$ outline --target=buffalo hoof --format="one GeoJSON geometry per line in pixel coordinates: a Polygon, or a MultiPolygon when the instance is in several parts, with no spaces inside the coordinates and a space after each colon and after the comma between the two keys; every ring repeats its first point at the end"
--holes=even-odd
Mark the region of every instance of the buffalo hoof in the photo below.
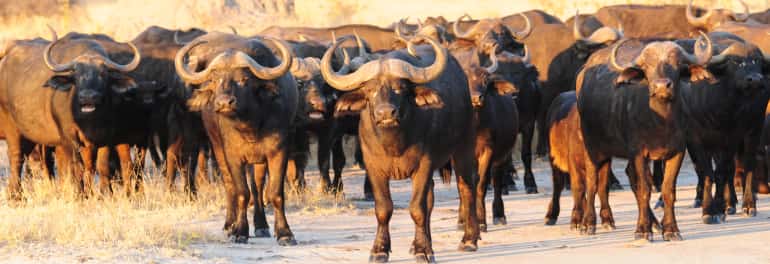
{"type": "Polygon", "coordinates": [[[583,235],[595,235],[596,233],[596,226],[594,225],[590,225],[592,226],[582,226],[580,229],[580,234],[583,235]]]}
{"type": "Polygon", "coordinates": [[[257,228],[259,229],[255,229],[254,233],[255,237],[260,238],[265,238],[270,237],[270,233],[268,229],[269,228],[257,228]]]}
{"type": "Polygon", "coordinates": [[[616,227],[614,223],[602,223],[602,225],[603,229],[607,231],[611,231],[616,230],[616,227]]]}
{"type": "Polygon", "coordinates": [[[693,208],[700,208],[702,205],[702,200],[700,199],[695,199],[693,204],[693,208]]]}
{"type": "Polygon", "coordinates": [[[743,208],[743,216],[748,217],[756,217],[757,213],[757,212],[756,208],[743,208]]]}
{"type": "Polygon", "coordinates": [[[369,258],[369,262],[372,263],[387,263],[389,260],[389,254],[384,252],[380,252],[378,253],[371,253],[369,258]]]}
{"type": "Polygon", "coordinates": [[[546,218],[545,221],[545,225],[547,225],[551,226],[556,224],[557,223],[557,219],[546,218]]]}
{"type": "Polygon", "coordinates": [[[679,232],[664,232],[663,236],[663,240],[666,241],[682,241],[683,239],[683,238],[679,232]]]}
{"type": "Polygon", "coordinates": [[[506,187],[508,188],[504,188],[504,192],[505,190],[510,191],[514,191],[512,192],[518,191],[518,187],[514,184],[511,184],[506,187]]]}
{"type": "Polygon", "coordinates": [[[374,201],[374,197],[373,193],[365,193],[364,197],[364,201],[374,201]]]}
{"type": "Polygon", "coordinates": [[[663,200],[658,200],[655,205],[654,208],[655,209],[664,208],[664,204],[663,200]]]}
{"type": "Polygon", "coordinates": [[[458,248],[458,251],[467,252],[474,252],[478,250],[478,247],[475,242],[469,241],[464,241],[466,242],[461,242],[461,243],[458,248]]]}
{"type": "Polygon", "coordinates": [[[726,209],[726,213],[729,215],[733,215],[736,214],[736,210],[737,211],[735,207],[729,207],[726,209]]]}
{"type": "Polygon", "coordinates": [[[614,183],[610,184],[609,189],[613,191],[616,191],[623,190],[623,188],[621,184],[616,182],[617,183],[614,183]]]}
{"type": "Polygon", "coordinates": [[[419,253],[414,255],[416,264],[417,263],[436,263],[435,256],[431,254],[429,255],[424,254],[426,253],[419,253]]]}
{"type": "Polygon", "coordinates": [[[288,236],[286,237],[282,237],[278,239],[278,245],[283,246],[293,246],[297,245],[297,241],[292,236],[288,236]]]}
{"type": "Polygon", "coordinates": [[[652,241],[653,239],[653,233],[649,232],[636,232],[634,235],[634,240],[641,240],[652,241]]]}
{"type": "Polygon", "coordinates": [[[575,232],[579,231],[580,229],[580,225],[576,223],[571,223],[570,226],[570,231],[575,232]]]}
{"type": "Polygon", "coordinates": [[[248,241],[248,236],[236,235],[230,235],[229,238],[230,242],[238,244],[246,244],[248,241]]]}
{"type": "Polygon", "coordinates": [[[723,223],[725,218],[724,215],[703,215],[702,218],[702,222],[705,224],[719,224],[723,223]]]}
{"type": "Polygon", "coordinates": [[[526,187],[526,193],[529,194],[537,194],[538,192],[537,187],[526,187]]]}
{"type": "Polygon", "coordinates": [[[660,223],[654,222],[652,225],[652,229],[653,233],[662,233],[662,227],[660,223]]]}
{"type": "Polygon", "coordinates": [[[765,182],[761,183],[759,183],[758,186],[757,192],[760,194],[770,194],[770,186],[765,182]]]}
{"type": "Polygon", "coordinates": [[[484,233],[488,232],[487,229],[487,224],[479,224],[479,231],[482,232],[486,232],[484,233]]]}
{"type": "Polygon", "coordinates": [[[507,222],[506,217],[494,217],[493,220],[493,225],[507,225],[507,222]]]}
{"type": "Polygon", "coordinates": [[[509,189],[507,188],[502,188],[501,193],[503,195],[509,195],[510,193],[509,189]]]}

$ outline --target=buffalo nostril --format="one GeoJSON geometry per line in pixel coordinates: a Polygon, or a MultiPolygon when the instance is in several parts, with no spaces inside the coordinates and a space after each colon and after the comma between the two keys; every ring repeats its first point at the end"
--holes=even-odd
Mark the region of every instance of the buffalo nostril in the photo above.
{"type": "Polygon", "coordinates": [[[383,107],[378,107],[376,111],[375,112],[376,115],[382,119],[387,119],[394,118],[396,115],[396,108],[391,106],[381,106],[383,107]]]}

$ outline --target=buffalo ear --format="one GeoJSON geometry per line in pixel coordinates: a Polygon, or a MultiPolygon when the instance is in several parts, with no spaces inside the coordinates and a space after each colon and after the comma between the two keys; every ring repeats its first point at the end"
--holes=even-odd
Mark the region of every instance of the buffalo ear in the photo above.
{"type": "Polygon", "coordinates": [[[415,102],[417,106],[422,108],[437,109],[443,107],[443,102],[440,97],[438,93],[432,89],[427,87],[418,86],[414,88],[415,96],[415,102]]]}
{"type": "Polygon", "coordinates": [[[690,81],[693,82],[702,81],[715,82],[716,80],[712,73],[705,68],[705,67],[698,65],[690,65],[688,71],[686,71],[686,74],[690,76],[690,81]]]}
{"type": "Polygon", "coordinates": [[[196,112],[202,111],[205,106],[207,105],[211,98],[213,93],[209,90],[199,90],[195,89],[197,90],[193,90],[191,98],[186,101],[189,111],[196,112]]]}
{"type": "Polygon", "coordinates": [[[618,86],[623,84],[627,84],[632,83],[636,81],[639,81],[645,78],[645,76],[644,72],[640,69],[634,67],[630,67],[622,71],[615,81],[615,85],[618,86]]]}
{"type": "Polygon", "coordinates": [[[345,93],[337,99],[334,116],[336,117],[347,116],[353,116],[358,114],[366,105],[366,96],[363,91],[358,90],[346,93],[345,93]]]}
{"type": "Polygon", "coordinates": [[[519,92],[517,88],[510,82],[504,79],[500,78],[493,78],[491,85],[496,90],[498,94],[502,96],[514,94],[519,92]]]}
{"type": "Polygon", "coordinates": [[[74,85],[74,80],[71,76],[63,75],[54,75],[48,80],[44,86],[52,88],[58,90],[67,90],[71,89],[74,85]]]}

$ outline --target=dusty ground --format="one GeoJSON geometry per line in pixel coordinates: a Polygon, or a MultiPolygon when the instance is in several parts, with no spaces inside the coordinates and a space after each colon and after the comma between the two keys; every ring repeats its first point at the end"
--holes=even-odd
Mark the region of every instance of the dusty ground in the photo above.
{"type": "MultiPolygon", "coordinates": [[[[562,212],[557,226],[543,226],[543,217],[551,192],[549,170],[546,162],[536,162],[536,175],[541,194],[527,195],[520,191],[504,197],[508,226],[491,226],[489,232],[483,234],[479,252],[462,253],[455,250],[462,233],[455,230],[458,201],[455,186],[436,185],[436,207],[432,216],[433,244],[438,262],[471,263],[499,263],[503,261],[515,261],[519,263],[562,263],[569,260],[578,263],[598,262],[603,263],[621,261],[625,263],[726,263],[770,263],[770,253],[767,249],[767,238],[770,234],[770,199],[766,196],[759,196],[757,217],[729,216],[726,224],[708,226],[700,223],[700,209],[691,208],[694,191],[695,176],[691,165],[687,163],[680,176],[678,186],[677,217],[685,242],[663,242],[659,233],[651,244],[631,241],[637,214],[636,205],[622,170],[624,162],[616,162],[614,170],[624,184],[626,190],[611,193],[610,198],[618,228],[614,231],[599,230],[596,236],[581,236],[570,231],[567,224],[572,202],[569,193],[563,199],[562,212]]],[[[254,263],[361,263],[366,261],[374,235],[376,221],[373,214],[373,203],[361,201],[362,170],[348,169],[345,175],[346,199],[341,203],[330,204],[325,208],[304,208],[300,205],[291,207],[288,219],[300,245],[292,247],[279,247],[273,238],[251,238],[248,244],[232,244],[227,242],[221,231],[223,214],[215,214],[205,221],[174,220],[180,225],[200,225],[211,238],[206,242],[195,242],[175,247],[153,246],[126,247],[119,244],[98,243],[88,246],[69,246],[49,241],[9,244],[0,240],[0,262],[70,263],[75,262],[95,263],[114,262],[158,263],[254,263]]],[[[411,188],[409,181],[392,182],[396,210],[391,225],[393,244],[392,263],[413,262],[408,250],[413,236],[413,223],[406,209],[411,188]]],[[[316,174],[312,173],[310,185],[315,184],[316,174]]],[[[663,212],[657,211],[658,218],[663,212]]]]}

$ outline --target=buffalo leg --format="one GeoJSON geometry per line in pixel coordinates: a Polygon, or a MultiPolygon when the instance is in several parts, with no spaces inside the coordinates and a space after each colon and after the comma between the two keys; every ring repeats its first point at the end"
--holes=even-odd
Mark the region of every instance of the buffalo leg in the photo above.
{"type": "Polygon", "coordinates": [[[742,211],[745,216],[749,216],[751,217],[756,216],[756,197],[755,193],[756,191],[754,181],[756,165],[756,159],[755,154],[752,150],[753,150],[753,146],[745,146],[743,150],[740,155],[740,158],[744,160],[743,165],[745,166],[744,170],[745,174],[743,185],[742,202],[742,211]]]}
{"type": "Polygon", "coordinates": [[[607,166],[607,161],[599,163],[586,162],[586,166],[585,189],[584,208],[581,227],[580,225],[580,233],[584,235],[594,235],[596,231],[596,223],[595,200],[598,188],[598,181],[602,170],[607,166]]]}
{"type": "Polygon", "coordinates": [[[664,209],[664,215],[662,220],[663,230],[663,239],[666,241],[677,241],[682,240],[675,215],[676,185],[676,181],[680,170],[684,154],[682,151],[665,161],[665,171],[661,189],[665,206],[664,209]]]}
{"type": "MultiPolygon", "coordinates": [[[[558,217],[560,213],[560,201],[561,193],[564,188],[565,182],[565,175],[567,174],[552,164],[551,169],[552,173],[553,189],[552,198],[548,206],[547,211],[545,218],[545,225],[555,225],[557,221],[558,217]]],[[[577,203],[577,200],[574,202],[577,203]]]]}
{"type": "Polygon", "coordinates": [[[273,206],[274,210],[275,220],[274,226],[275,234],[279,244],[283,246],[296,245],[296,241],[290,228],[285,215],[284,200],[284,182],[286,170],[287,158],[287,151],[284,149],[276,152],[273,156],[268,158],[268,165],[269,181],[267,194],[269,200],[273,206]]]}
{"type": "Polygon", "coordinates": [[[460,216],[465,220],[464,234],[460,248],[461,251],[475,251],[478,249],[477,242],[479,235],[479,228],[476,217],[472,212],[476,212],[475,193],[476,183],[473,176],[474,166],[474,158],[473,149],[468,150],[458,150],[454,155],[452,159],[453,167],[455,171],[461,204],[461,208],[465,207],[465,214],[460,216]]]}
{"type": "MultiPolygon", "coordinates": [[[[320,184],[324,190],[324,191],[329,192],[335,191],[331,181],[329,173],[330,165],[330,154],[331,148],[329,140],[326,140],[326,133],[318,133],[317,153],[317,157],[318,167],[320,174],[320,184]]],[[[342,141],[341,139],[338,141],[342,141]]]]}
{"type": "Polygon", "coordinates": [[[250,196],[243,168],[244,166],[238,159],[228,158],[227,166],[230,172],[231,176],[233,195],[232,195],[235,201],[235,219],[229,231],[228,236],[234,243],[246,243],[249,235],[249,224],[247,218],[247,213],[250,196]]]}
{"type": "MultiPolygon", "coordinates": [[[[625,170],[628,176],[632,192],[636,195],[637,191],[637,181],[638,179],[636,175],[636,170],[633,162],[629,162],[625,170]]],[[[654,212],[650,209],[648,213],[649,220],[652,224],[652,229],[657,232],[662,230],[660,223],[655,216],[654,212]]]]}
{"type": "Polygon", "coordinates": [[[175,180],[178,166],[180,161],[178,156],[181,154],[182,142],[182,138],[178,137],[173,143],[169,145],[166,151],[166,158],[165,165],[166,163],[165,173],[168,191],[175,191],[175,180]]]}
{"type": "Polygon", "coordinates": [[[97,149],[97,156],[96,160],[97,162],[96,167],[99,177],[99,183],[100,191],[102,195],[108,195],[112,193],[111,183],[112,175],[109,164],[111,150],[107,147],[101,147],[97,149]]]}
{"type": "Polygon", "coordinates": [[[410,214],[415,224],[415,236],[412,245],[412,252],[417,260],[421,262],[435,262],[434,253],[432,247],[432,242],[429,236],[429,231],[430,214],[428,211],[428,196],[429,192],[428,187],[432,187],[431,183],[432,170],[430,162],[422,161],[418,170],[412,176],[412,196],[410,200],[409,208],[410,214]]]}
{"type": "Polygon", "coordinates": [[[490,172],[491,176],[492,175],[491,179],[493,187],[494,192],[493,205],[493,225],[506,225],[507,223],[505,213],[504,204],[502,198],[502,194],[504,186],[503,183],[504,179],[502,178],[506,176],[503,168],[500,168],[503,166],[494,166],[490,172]]]}
{"type": "Polygon", "coordinates": [[[270,237],[269,228],[266,218],[264,208],[265,205],[263,192],[266,191],[264,187],[266,174],[266,164],[255,164],[253,167],[253,182],[254,184],[251,189],[252,196],[251,198],[254,203],[254,213],[253,220],[255,227],[255,237],[270,237]]]}
{"type": "Polygon", "coordinates": [[[524,180],[527,195],[528,194],[534,194],[538,193],[536,184],[532,170],[532,142],[534,131],[534,124],[529,124],[522,128],[522,135],[521,156],[525,171],[524,180]]]}
{"type": "Polygon", "coordinates": [[[381,263],[388,262],[391,249],[391,242],[389,229],[389,225],[393,212],[393,204],[390,193],[388,177],[377,175],[372,175],[371,186],[375,202],[375,213],[378,224],[376,235],[370,254],[369,261],[381,263]]]}
{"type": "MultiPolygon", "coordinates": [[[[95,168],[94,163],[96,156],[95,154],[96,150],[95,148],[83,147],[80,150],[81,159],[83,160],[84,171],[83,172],[83,183],[84,193],[85,197],[91,197],[93,194],[94,188],[93,188],[95,168]]],[[[104,148],[109,148],[107,147],[101,147],[104,148]]]]}
{"type": "Polygon", "coordinates": [[[491,176],[490,173],[490,164],[492,155],[492,151],[490,148],[486,148],[478,155],[477,162],[477,172],[479,176],[479,180],[476,185],[475,201],[476,205],[475,215],[479,224],[479,228],[481,232],[487,232],[486,211],[486,206],[485,199],[487,191],[487,187],[491,176]]]}
{"type": "Polygon", "coordinates": [[[332,145],[332,156],[333,162],[332,162],[334,173],[334,179],[332,184],[337,192],[342,192],[344,188],[342,178],[342,172],[344,168],[346,161],[345,155],[343,147],[342,140],[336,140],[332,145]]]}
{"type": "MultiPolygon", "coordinates": [[[[634,237],[638,240],[641,239],[652,240],[652,229],[651,231],[652,224],[650,219],[652,211],[649,204],[651,184],[652,177],[649,166],[649,161],[647,157],[637,154],[633,160],[633,166],[635,170],[636,184],[636,190],[635,194],[637,202],[639,215],[634,237]]],[[[592,208],[586,208],[589,210],[592,208]]]]}
{"type": "Polygon", "coordinates": [[[599,176],[597,189],[600,201],[600,216],[602,221],[602,225],[605,230],[613,230],[616,228],[614,219],[609,203],[609,186],[611,171],[611,161],[607,161],[599,170],[598,175],[599,176]]]}
{"type": "Polygon", "coordinates": [[[135,188],[135,184],[132,180],[134,177],[131,164],[132,164],[130,152],[130,146],[127,144],[119,144],[114,147],[117,153],[120,161],[120,170],[123,181],[124,187],[124,191],[126,196],[130,196],[135,188]]]}

